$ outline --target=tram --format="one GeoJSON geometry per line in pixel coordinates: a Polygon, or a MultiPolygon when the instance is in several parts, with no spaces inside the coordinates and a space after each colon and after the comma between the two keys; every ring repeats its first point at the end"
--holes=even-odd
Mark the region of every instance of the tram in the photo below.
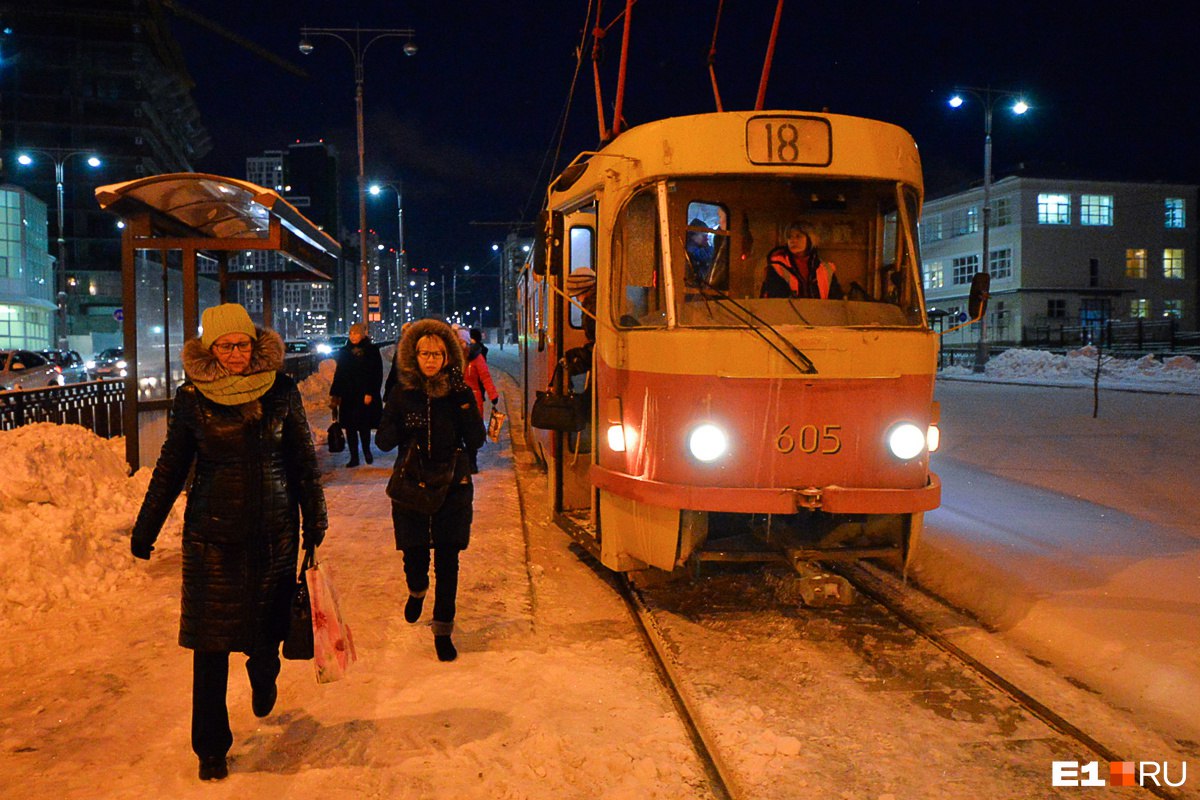
{"type": "MultiPolygon", "coordinates": [[[[517,288],[527,441],[547,470],[555,519],[613,571],[679,570],[709,561],[783,560],[793,565],[841,559],[883,558],[905,567],[920,535],[923,514],[940,503],[940,483],[929,462],[939,438],[934,386],[939,340],[925,317],[917,227],[924,191],[918,149],[908,132],[886,122],[826,113],[758,110],[717,112],[659,120],[625,130],[600,150],[579,155],[550,185],[531,263],[522,271],[517,288]],[[763,296],[771,252],[786,246],[789,229],[801,225],[841,291],[815,297],[763,296]],[[529,425],[538,390],[579,395],[587,408],[582,430],[547,430],[529,425]],[[594,298],[571,297],[566,287],[587,284],[595,273],[594,298]],[[594,344],[589,343],[588,317],[594,314],[594,344]]],[[[986,284],[972,287],[971,317],[982,316],[986,284]]]]}

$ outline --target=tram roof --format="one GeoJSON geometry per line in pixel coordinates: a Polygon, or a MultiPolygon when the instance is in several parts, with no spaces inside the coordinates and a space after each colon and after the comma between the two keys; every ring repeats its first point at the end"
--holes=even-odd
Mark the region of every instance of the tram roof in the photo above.
{"type": "Polygon", "coordinates": [[[148,216],[166,236],[182,236],[202,240],[201,249],[234,249],[250,240],[268,238],[272,221],[276,220],[288,233],[280,247],[281,252],[295,262],[311,270],[330,269],[341,255],[341,245],[274,191],[243,180],[203,173],[169,173],[98,187],[94,193],[100,206],[126,218],[148,216]]]}
{"type": "Polygon", "coordinates": [[[578,194],[602,183],[610,170],[629,172],[628,183],[666,176],[740,174],[787,175],[803,169],[803,174],[839,178],[868,178],[900,181],[924,189],[917,145],[909,133],[895,124],[853,116],[785,110],[765,110],[710,113],[662,119],[632,127],[599,150],[586,155],[583,172],[569,178],[569,167],[552,186],[552,195],[578,194]],[[754,163],[750,157],[747,139],[748,124],[752,119],[773,117],[827,120],[831,131],[829,161],[827,165],[797,167],[789,165],[754,163]],[[614,159],[636,162],[636,167],[623,169],[614,159]]]}

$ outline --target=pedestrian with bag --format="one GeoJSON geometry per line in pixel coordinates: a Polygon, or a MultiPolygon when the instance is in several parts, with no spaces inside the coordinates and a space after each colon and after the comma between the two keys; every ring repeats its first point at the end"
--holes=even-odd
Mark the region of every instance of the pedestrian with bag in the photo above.
{"type": "Polygon", "coordinates": [[[453,661],[458,654],[451,638],[454,626],[460,552],[468,547],[473,513],[473,487],[468,453],[482,446],[485,433],[476,400],[462,377],[466,366],[464,349],[454,329],[438,319],[424,319],[407,326],[398,343],[396,354],[396,384],[389,392],[376,438],[377,447],[384,452],[400,447],[386,492],[391,500],[396,549],[402,552],[408,594],[403,616],[410,624],[419,621],[430,584],[429,572],[431,553],[434,572],[434,604],[432,618],[435,650],[440,661],[453,661]]]}
{"type": "MultiPolygon", "coordinates": [[[[482,420],[484,413],[484,391],[490,400],[492,413],[496,413],[499,399],[486,359],[486,347],[482,341],[482,331],[476,327],[469,330],[468,348],[466,357],[467,365],[464,377],[466,384],[472,389],[482,420]]],[[[477,450],[470,453],[472,474],[478,474],[477,450]]]]}
{"type": "Polygon", "coordinates": [[[285,636],[295,582],[302,519],[304,548],[315,548],[325,536],[327,517],[316,454],[296,382],[281,372],[285,345],[277,333],[255,326],[243,306],[229,302],[203,311],[201,336],[184,342],[181,361],[187,379],[175,393],[166,437],[130,538],[132,555],[148,560],[164,521],[192,472],[182,532],[182,595],[179,645],[193,651],[191,742],[202,780],[221,780],[229,774],[226,757],[233,742],[226,699],[230,652],[246,653],[254,715],[265,718],[276,704],[280,644],[285,636]]]}
{"type": "Polygon", "coordinates": [[[336,358],[336,369],[330,389],[330,405],[337,413],[337,420],[345,431],[350,457],[346,467],[357,467],[359,463],[359,444],[361,440],[363,458],[368,465],[374,462],[370,443],[371,429],[378,427],[382,406],[380,387],[383,381],[382,362],[379,349],[369,337],[367,326],[361,323],[350,325],[347,344],[339,349],[336,358]]]}

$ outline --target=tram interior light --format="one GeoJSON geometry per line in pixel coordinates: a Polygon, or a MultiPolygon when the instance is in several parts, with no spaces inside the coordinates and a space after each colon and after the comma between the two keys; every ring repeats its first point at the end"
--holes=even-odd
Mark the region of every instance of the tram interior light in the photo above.
{"type": "Polygon", "coordinates": [[[728,439],[725,433],[716,425],[709,423],[698,425],[689,435],[688,444],[691,454],[699,461],[708,463],[716,460],[725,454],[728,448],[728,439]]]}
{"type": "Polygon", "coordinates": [[[887,439],[889,448],[896,457],[906,461],[918,456],[924,449],[926,445],[926,437],[919,427],[911,423],[901,423],[893,428],[889,433],[887,439]]]}

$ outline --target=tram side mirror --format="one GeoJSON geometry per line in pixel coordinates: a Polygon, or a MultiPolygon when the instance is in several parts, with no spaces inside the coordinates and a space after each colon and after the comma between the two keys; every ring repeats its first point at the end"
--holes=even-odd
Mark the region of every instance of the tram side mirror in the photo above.
{"type": "Polygon", "coordinates": [[[533,270],[536,275],[545,276],[548,272],[552,275],[561,275],[563,266],[562,249],[564,222],[562,212],[543,210],[539,215],[533,262],[533,270]]]}
{"type": "Polygon", "coordinates": [[[985,272],[978,272],[973,276],[968,301],[968,315],[971,321],[977,321],[982,318],[987,308],[990,286],[990,274],[985,272]]]}

